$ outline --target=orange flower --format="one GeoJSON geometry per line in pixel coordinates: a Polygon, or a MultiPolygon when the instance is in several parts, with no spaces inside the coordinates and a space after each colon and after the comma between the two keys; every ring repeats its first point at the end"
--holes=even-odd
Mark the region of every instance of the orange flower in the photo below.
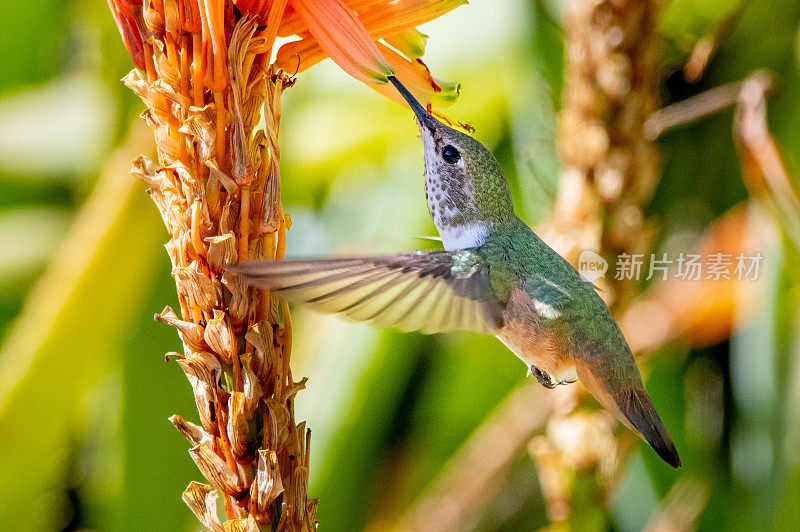
{"type": "Polygon", "coordinates": [[[394,71],[382,56],[373,40],[354,12],[347,8],[341,0],[291,0],[292,5],[298,13],[316,42],[337,65],[353,77],[365,83],[377,81],[384,83],[388,82],[387,76],[394,75],[394,71]]]}
{"type": "MultiPolygon", "coordinates": [[[[236,0],[234,9],[225,9],[225,0],[148,0],[163,6],[164,25],[202,36],[194,53],[196,72],[202,76],[204,86],[213,91],[221,91],[228,83],[228,50],[232,17],[253,16],[260,18],[265,46],[272,47],[276,36],[298,35],[300,39],[284,44],[278,51],[275,64],[288,72],[300,72],[329,57],[347,73],[393,100],[405,105],[405,101],[387,83],[387,76],[394,75],[427,107],[448,105],[457,98],[456,84],[437,82],[419,58],[424,52],[426,37],[417,30],[416,26],[434,19],[467,2],[463,0],[236,0]]],[[[142,0],[107,0],[126,45],[138,69],[144,69],[146,60],[143,43],[151,32],[143,25],[142,0]]]]}

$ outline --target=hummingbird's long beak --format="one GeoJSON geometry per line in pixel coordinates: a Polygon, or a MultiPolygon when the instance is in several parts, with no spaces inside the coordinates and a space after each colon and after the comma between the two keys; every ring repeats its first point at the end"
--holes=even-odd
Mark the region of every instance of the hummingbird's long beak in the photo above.
{"type": "Polygon", "coordinates": [[[435,130],[437,122],[432,116],[400,82],[395,76],[388,76],[388,78],[398,91],[408,103],[421,125],[425,126],[432,132],[435,130]]]}

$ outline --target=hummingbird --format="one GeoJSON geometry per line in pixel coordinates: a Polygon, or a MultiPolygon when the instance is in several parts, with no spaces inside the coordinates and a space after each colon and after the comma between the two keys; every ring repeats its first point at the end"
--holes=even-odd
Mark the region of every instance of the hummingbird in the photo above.
{"type": "Polygon", "coordinates": [[[253,261],[231,265],[228,269],[241,275],[246,283],[296,302],[308,303],[325,312],[341,314],[357,321],[369,321],[378,326],[427,333],[467,330],[494,335],[525,363],[541,385],[551,388],[580,380],[593,396],[631,430],[637,432],[670,467],[680,467],[679,455],[644,387],[634,357],[622,333],[593,284],[584,280],[575,268],[551,248],[516,215],[507,181],[492,153],[477,140],[435,119],[393,75],[390,80],[415,113],[424,149],[425,193],[429,212],[441,238],[444,250],[387,255],[313,260],[253,261]]]}

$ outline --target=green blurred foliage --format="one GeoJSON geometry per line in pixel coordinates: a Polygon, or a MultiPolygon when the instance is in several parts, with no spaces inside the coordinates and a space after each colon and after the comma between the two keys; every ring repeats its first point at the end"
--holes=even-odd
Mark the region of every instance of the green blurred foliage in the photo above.
{"type": "MultiPolygon", "coordinates": [[[[129,184],[125,164],[109,163],[121,185],[94,187],[107,160],[119,145],[124,160],[152,150],[150,141],[124,142],[140,104],[119,81],[131,65],[103,1],[0,3],[0,65],[0,245],[0,428],[0,529],[197,530],[199,525],[179,497],[188,482],[202,479],[186,453],[188,445],[166,420],[174,412],[196,420],[190,389],[178,366],[163,361],[163,352],[181,348],[174,331],[152,321],[152,314],[177,301],[162,243],[168,238],[141,184],[129,184]],[[118,208],[101,209],[86,200],[92,193],[118,208]]],[[[495,340],[466,333],[430,336],[383,331],[312,313],[296,308],[294,374],[309,376],[308,389],[298,396],[297,415],[312,427],[311,496],[322,498],[318,516],[325,530],[354,530],[393,522],[429,487],[467,438],[525,377],[525,367],[495,340]]],[[[605,507],[592,497],[591,479],[577,478],[575,491],[581,529],[641,530],[654,515],[660,502],[679,479],[695,479],[707,488],[707,501],[696,525],[700,530],[796,529],[800,524],[800,326],[800,255],[786,239],[770,250],[758,317],[735,333],[730,342],[692,351],[674,344],[650,357],[648,388],[681,452],[685,467],[673,473],[647,448],[638,449],[618,490],[605,507]],[[713,411],[697,398],[716,381],[721,385],[722,407],[713,411]],[[712,438],[702,429],[708,424],[721,428],[712,438]]],[[[283,201],[294,222],[286,253],[297,258],[350,252],[363,254],[436,247],[416,237],[436,234],[425,208],[421,177],[421,151],[409,113],[360,86],[326,62],[304,74],[285,96],[281,129],[283,201]]],[[[555,127],[563,75],[562,7],[557,1],[476,0],[421,29],[431,36],[425,58],[438,77],[462,82],[462,97],[447,115],[475,126],[476,136],[494,151],[508,176],[520,215],[532,224],[546,215],[555,195],[558,173],[555,127]]],[[[776,74],[777,88],[769,100],[770,123],[797,186],[800,174],[800,67],[798,37],[800,6],[795,0],[753,0],[732,33],[726,36],[699,84],[685,83],[679,70],[697,39],[711,31],[739,3],[735,0],[677,0],[665,5],[661,26],[663,98],[666,105],[765,67],[776,74]]],[[[662,136],[663,176],[649,209],[663,242],[680,233],[694,235],[747,196],[731,134],[732,112],[724,112],[662,136]]],[[[533,462],[522,448],[477,526],[481,530],[529,530],[548,524],[533,462]]]]}

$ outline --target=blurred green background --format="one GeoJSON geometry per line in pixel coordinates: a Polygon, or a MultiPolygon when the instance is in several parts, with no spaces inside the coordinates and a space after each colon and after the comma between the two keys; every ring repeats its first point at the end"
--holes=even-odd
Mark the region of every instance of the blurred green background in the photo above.
{"type": "MultiPolygon", "coordinates": [[[[134,124],[143,104],[118,80],[132,68],[105,2],[36,0],[0,3],[0,232],[0,530],[197,530],[200,526],[179,496],[191,480],[203,480],[187,454],[188,445],[166,419],[174,413],[197,418],[190,388],[177,364],[164,362],[163,353],[181,348],[174,331],[151,318],[166,305],[177,306],[163,226],[142,185],[126,174],[130,158],[153,151],[149,134],[134,124]]],[[[381,529],[396,521],[442,473],[450,458],[512,390],[525,381],[525,367],[495,339],[464,333],[428,336],[384,331],[296,309],[293,374],[309,377],[308,389],[297,396],[297,415],[313,428],[310,496],[321,498],[318,516],[325,530],[381,529]]],[[[680,450],[685,466],[677,473],[663,465],[649,448],[639,446],[625,475],[595,523],[599,529],[641,530],[659,513],[659,503],[677,481],[688,479],[702,486],[699,518],[686,526],[703,530],[799,529],[800,520],[800,260],[791,238],[784,236],[768,247],[756,316],[738,327],[729,341],[696,350],[672,343],[650,356],[648,388],[680,450]],[[697,418],[719,430],[696,431],[697,418]]],[[[436,234],[423,202],[421,149],[410,113],[350,79],[327,61],[301,76],[284,97],[281,137],[282,200],[293,221],[286,256],[307,257],[343,253],[366,254],[433,247],[419,237],[436,234]]],[[[554,0],[477,0],[420,29],[431,36],[425,58],[435,75],[463,83],[461,98],[447,116],[470,123],[498,158],[510,181],[520,216],[533,225],[547,214],[555,196],[559,171],[555,135],[563,66],[562,5],[554,0]]],[[[800,177],[800,4],[795,0],[751,1],[697,85],[684,82],[679,71],[696,40],[712,31],[740,2],[731,0],[675,0],[664,5],[660,27],[662,98],[665,105],[765,68],[776,74],[777,88],[768,101],[770,124],[797,188],[800,177]]],[[[748,197],[731,133],[731,109],[661,136],[663,176],[650,208],[660,241],[697,238],[712,221],[748,197]]],[[[518,451],[486,511],[471,527],[481,530],[530,530],[549,525],[534,464],[524,447],[518,451]]]]}

